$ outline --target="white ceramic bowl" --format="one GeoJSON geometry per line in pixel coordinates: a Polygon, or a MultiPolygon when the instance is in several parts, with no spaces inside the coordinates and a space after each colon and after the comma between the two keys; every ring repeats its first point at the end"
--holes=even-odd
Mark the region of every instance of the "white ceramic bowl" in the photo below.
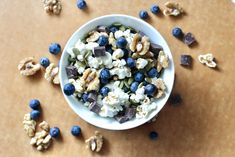
{"type": "Polygon", "coordinates": [[[163,107],[168,99],[172,90],[173,85],[174,81],[174,73],[175,73],[173,60],[172,55],[168,46],[166,42],[159,32],[154,28],[150,25],[144,21],[137,18],[125,15],[113,14],[114,15],[109,15],[96,18],[88,22],[75,31],[68,41],[63,51],[60,63],[60,76],[59,76],[61,84],[62,91],[63,91],[63,87],[68,81],[67,75],[65,69],[68,64],[68,53],[66,53],[66,49],[75,45],[79,38],[81,38],[88,32],[95,28],[99,25],[110,25],[115,22],[119,22],[127,26],[130,26],[137,30],[144,32],[150,38],[151,42],[161,45],[163,47],[164,51],[169,57],[170,62],[170,66],[166,69],[164,71],[161,77],[162,77],[167,87],[166,95],[162,98],[157,101],[158,106],[157,109],[150,113],[150,114],[147,118],[139,119],[134,118],[134,119],[129,121],[122,124],[111,118],[103,118],[94,113],[89,111],[87,107],[83,106],[83,103],[79,101],[73,96],[66,96],[64,93],[64,96],[70,107],[83,119],[89,123],[98,127],[111,130],[123,130],[133,128],[141,125],[145,123],[155,116],[163,107]]]}

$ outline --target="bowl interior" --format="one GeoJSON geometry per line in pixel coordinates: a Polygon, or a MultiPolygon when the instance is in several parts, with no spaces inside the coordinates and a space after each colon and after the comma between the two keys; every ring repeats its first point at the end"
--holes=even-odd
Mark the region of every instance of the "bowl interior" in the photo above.
{"type": "Polygon", "coordinates": [[[64,95],[65,99],[73,110],[83,119],[89,123],[98,127],[107,129],[112,130],[123,130],[133,128],[145,123],[155,116],[162,108],[165,104],[171,92],[173,86],[174,80],[174,65],[172,55],[168,46],[164,39],[157,30],[147,23],[137,18],[125,15],[106,15],[108,16],[103,16],[92,20],[85,24],[76,31],[71,37],[68,41],[63,51],[60,63],[60,73],[61,89],[68,82],[68,78],[66,73],[65,68],[68,64],[68,59],[67,59],[69,55],[66,53],[66,49],[75,45],[76,42],[81,38],[88,32],[95,28],[99,25],[110,25],[115,22],[119,22],[127,26],[133,27],[134,29],[139,30],[145,33],[150,38],[151,42],[161,45],[163,47],[164,51],[169,57],[170,62],[170,66],[166,69],[164,71],[162,75],[162,79],[163,79],[166,85],[167,89],[165,96],[157,101],[158,106],[157,109],[150,113],[147,118],[139,119],[134,119],[130,121],[120,124],[115,120],[111,118],[103,118],[88,110],[88,108],[84,106],[82,102],[78,101],[74,96],[68,96],[64,95]]]}

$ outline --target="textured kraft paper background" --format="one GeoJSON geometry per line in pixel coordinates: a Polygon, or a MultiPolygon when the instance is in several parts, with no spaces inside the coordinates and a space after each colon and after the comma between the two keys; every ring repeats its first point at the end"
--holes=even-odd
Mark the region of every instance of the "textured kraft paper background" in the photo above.
{"type": "Polygon", "coordinates": [[[235,63],[235,5],[229,0],[178,0],[187,13],[183,18],[172,18],[150,14],[151,18],[147,21],[158,29],[168,43],[174,58],[176,70],[176,79],[173,92],[180,93],[183,99],[181,106],[175,107],[169,105],[165,106],[154,123],[146,124],[137,128],[125,131],[110,131],[97,128],[80,119],[69,107],[62,95],[60,88],[52,85],[43,78],[43,72],[39,73],[33,77],[22,77],[17,70],[18,63],[23,57],[34,56],[38,61],[41,56],[48,56],[52,62],[58,63],[59,57],[47,53],[48,45],[52,42],[59,42],[63,48],[70,35],[83,24],[96,17],[107,14],[120,13],[138,17],[139,10],[144,9],[149,10],[150,4],[157,3],[162,8],[166,0],[124,0],[87,0],[89,8],[85,11],[78,10],[76,6],[76,0],[62,0],[63,10],[59,17],[47,15],[44,11],[41,0],[0,0],[0,56],[1,60],[0,75],[0,157],[23,157],[27,156],[42,157],[65,157],[91,156],[122,157],[220,157],[235,157],[235,99],[234,95],[235,63]],[[28,103],[31,98],[39,98],[42,105],[42,117],[52,126],[58,126],[61,130],[62,138],[54,141],[52,147],[46,152],[38,152],[29,145],[30,140],[23,131],[22,121],[24,114],[30,111],[28,103]],[[98,129],[106,138],[103,151],[99,154],[92,153],[85,148],[84,139],[92,135],[98,129]],[[175,26],[179,26],[186,32],[193,32],[199,44],[192,48],[189,48],[171,35],[171,29],[175,26]],[[197,61],[198,54],[212,52],[217,60],[219,70],[209,69],[197,61]],[[189,69],[179,66],[179,58],[182,53],[193,55],[193,67],[189,69]],[[70,133],[70,127],[75,124],[80,125],[83,132],[83,138],[74,138],[70,133]],[[159,134],[159,138],[156,142],[149,140],[148,135],[151,130],[156,130],[159,134]]]}

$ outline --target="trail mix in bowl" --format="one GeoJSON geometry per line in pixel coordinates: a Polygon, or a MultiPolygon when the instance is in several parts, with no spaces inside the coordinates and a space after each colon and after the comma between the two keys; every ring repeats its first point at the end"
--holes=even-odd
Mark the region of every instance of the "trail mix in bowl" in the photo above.
{"type": "Polygon", "coordinates": [[[70,82],[64,89],[65,94],[70,95],[72,94],[82,101],[89,109],[102,117],[112,117],[121,123],[123,123],[134,118],[143,118],[148,116],[150,112],[157,108],[157,100],[164,95],[166,88],[164,81],[160,78],[164,70],[169,64],[168,56],[164,52],[161,46],[151,42],[148,36],[143,33],[132,28],[119,23],[115,23],[109,26],[99,26],[87,34],[85,38],[78,40],[74,47],[69,48],[66,50],[69,55],[69,64],[66,68],[66,72],[70,82]]]}

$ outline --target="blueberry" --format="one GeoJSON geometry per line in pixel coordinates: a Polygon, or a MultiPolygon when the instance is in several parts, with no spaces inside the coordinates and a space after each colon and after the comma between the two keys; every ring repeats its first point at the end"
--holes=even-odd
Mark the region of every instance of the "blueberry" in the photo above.
{"type": "Polygon", "coordinates": [[[57,127],[52,127],[54,128],[50,128],[50,133],[49,131],[50,135],[54,138],[57,138],[60,134],[60,129],[57,127]]]}
{"type": "Polygon", "coordinates": [[[182,31],[179,27],[175,27],[174,29],[173,27],[172,34],[173,36],[177,38],[181,38],[183,36],[183,32],[182,31]]]}
{"type": "Polygon", "coordinates": [[[120,48],[125,48],[127,44],[127,40],[123,37],[119,37],[116,42],[116,45],[120,48]]]}
{"type": "Polygon", "coordinates": [[[111,90],[107,87],[102,87],[100,90],[100,94],[103,96],[107,96],[109,91],[111,90]]]}
{"type": "Polygon", "coordinates": [[[147,74],[150,78],[159,77],[159,74],[156,68],[151,68],[147,73],[147,74]]]}
{"type": "Polygon", "coordinates": [[[142,9],[139,13],[139,17],[142,19],[147,19],[149,16],[147,11],[143,10],[142,9]]]}
{"type": "Polygon", "coordinates": [[[31,101],[30,99],[29,105],[32,109],[37,110],[35,109],[39,109],[40,105],[40,101],[36,99],[32,99],[31,101]]]}
{"type": "Polygon", "coordinates": [[[123,58],[126,59],[127,59],[129,55],[129,51],[125,48],[122,49],[122,50],[124,53],[123,58]]]}
{"type": "Polygon", "coordinates": [[[160,9],[158,5],[152,5],[150,9],[152,13],[156,14],[160,12],[160,9]]]}
{"type": "Polygon", "coordinates": [[[83,9],[87,7],[86,1],[84,0],[77,0],[77,6],[79,9],[83,9]]]}
{"type": "Polygon", "coordinates": [[[100,73],[100,77],[101,79],[105,79],[108,80],[111,76],[111,75],[108,69],[104,68],[105,69],[102,69],[100,73]]]}
{"type": "Polygon", "coordinates": [[[146,94],[150,96],[153,96],[156,90],[156,86],[152,84],[149,84],[144,87],[145,91],[146,94]]]}
{"type": "Polygon", "coordinates": [[[39,118],[40,116],[40,111],[36,110],[32,110],[30,113],[30,117],[35,120],[39,118]]]}
{"type": "Polygon", "coordinates": [[[81,133],[81,128],[78,126],[72,126],[71,130],[71,134],[74,136],[79,136],[81,133]]]}
{"type": "Polygon", "coordinates": [[[118,29],[118,28],[114,26],[111,26],[109,29],[110,32],[114,33],[119,30],[118,29]]]}
{"type": "Polygon", "coordinates": [[[151,131],[149,134],[149,138],[152,140],[156,140],[158,137],[158,133],[154,131],[151,131]]]}
{"type": "Polygon", "coordinates": [[[104,85],[108,83],[110,81],[107,79],[101,78],[100,80],[101,84],[103,84],[104,85]]]}
{"type": "Polygon", "coordinates": [[[134,76],[134,80],[138,82],[142,82],[143,81],[145,77],[143,72],[136,72],[134,76]]]}
{"type": "Polygon", "coordinates": [[[106,46],[108,43],[108,38],[107,37],[102,35],[103,36],[100,36],[97,42],[99,45],[100,46],[106,46]]]}
{"type": "Polygon", "coordinates": [[[137,82],[133,82],[130,87],[130,89],[133,93],[134,92],[138,89],[139,83],[137,82]]]}
{"type": "Polygon", "coordinates": [[[72,95],[75,91],[75,86],[72,84],[70,83],[68,83],[64,85],[64,90],[63,88],[64,93],[68,96],[72,95]]]}
{"type": "Polygon", "coordinates": [[[52,43],[49,47],[49,52],[52,54],[57,55],[61,50],[61,46],[57,43],[52,43]]]}
{"type": "Polygon", "coordinates": [[[40,64],[45,68],[49,66],[50,62],[48,58],[46,57],[42,57],[40,60],[40,64]]]}
{"type": "Polygon", "coordinates": [[[83,102],[87,102],[88,98],[88,94],[87,93],[83,93],[82,96],[82,98],[83,102]]]}
{"type": "Polygon", "coordinates": [[[134,59],[129,57],[130,58],[127,58],[126,62],[127,66],[131,68],[135,67],[136,63],[134,59]]]}

